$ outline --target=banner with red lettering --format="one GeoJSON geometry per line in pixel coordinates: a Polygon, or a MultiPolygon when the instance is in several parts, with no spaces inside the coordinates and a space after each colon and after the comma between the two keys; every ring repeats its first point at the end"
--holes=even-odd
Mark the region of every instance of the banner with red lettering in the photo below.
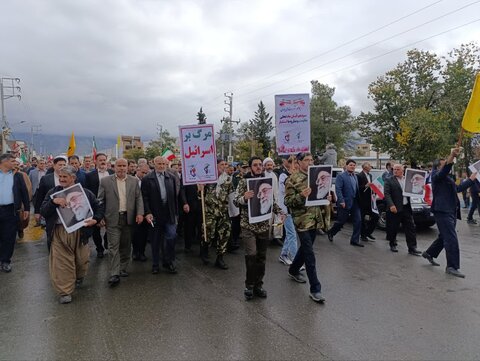
{"type": "Polygon", "coordinates": [[[203,183],[215,183],[218,177],[217,172],[217,161],[214,134],[214,127],[210,124],[205,124],[201,125],[179,126],[179,135],[181,148],[182,164],[182,179],[184,185],[203,183]]]}

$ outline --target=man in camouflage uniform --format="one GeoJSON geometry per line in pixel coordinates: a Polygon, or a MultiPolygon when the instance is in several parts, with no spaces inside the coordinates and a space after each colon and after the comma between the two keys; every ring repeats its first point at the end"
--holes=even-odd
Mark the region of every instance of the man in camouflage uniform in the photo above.
{"type": "MultiPolygon", "coordinates": [[[[257,223],[250,224],[248,214],[248,200],[255,196],[253,190],[247,191],[247,179],[265,177],[262,171],[262,160],[258,157],[252,157],[249,161],[251,172],[247,173],[239,183],[236,191],[235,202],[241,209],[241,223],[243,238],[245,246],[246,277],[244,294],[247,301],[255,296],[263,298],[267,298],[267,293],[263,288],[263,279],[265,272],[266,255],[269,238],[270,223],[268,219],[257,223]]],[[[277,214],[282,214],[280,207],[273,201],[273,212],[277,214]]]]}
{"type": "Polygon", "coordinates": [[[217,162],[218,179],[217,183],[209,184],[204,185],[205,201],[205,215],[207,234],[207,239],[202,239],[200,255],[205,264],[209,263],[208,250],[215,240],[217,245],[217,256],[215,266],[221,269],[229,269],[225,263],[223,258],[227,249],[227,245],[230,235],[231,226],[228,211],[228,200],[229,194],[233,193],[233,187],[231,177],[224,172],[227,163],[219,158],[217,162]]]}
{"type": "MultiPolygon", "coordinates": [[[[314,301],[323,303],[325,300],[321,293],[321,285],[317,276],[315,255],[313,251],[313,245],[315,240],[318,224],[322,221],[321,210],[319,206],[305,206],[306,199],[312,191],[308,184],[308,167],[313,165],[313,156],[309,153],[300,153],[296,156],[299,168],[299,171],[291,175],[286,182],[285,198],[284,203],[288,208],[293,218],[294,222],[301,244],[292,263],[289,268],[288,274],[294,280],[300,283],[306,283],[305,279],[300,272],[301,265],[305,264],[307,274],[310,285],[310,296],[314,301]]],[[[329,195],[327,199],[332,200],[329,195]]]]}

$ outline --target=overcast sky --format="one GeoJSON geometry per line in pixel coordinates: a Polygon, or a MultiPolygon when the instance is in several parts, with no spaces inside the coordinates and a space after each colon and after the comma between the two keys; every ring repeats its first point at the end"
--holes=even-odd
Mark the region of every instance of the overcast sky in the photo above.
{"type": "Polygon", "coordinates": [[[14,131],[29,130],[30,124],[40,124],[44,134],[68,134],[72,131],[81,135],[114,136],[121,134],[140,135],[145,139],[155,138],[157,122],[177,136],[179,125],[195,124],[197,111],[202,105],[209,122],[219,126],[219,121],[224,115],[224,92],[233,92],[233,119],[244,121],[252,118],[260,99],[265,103],[270,114],[274,115],[273,100],[274,94],[309,93],[312,78],[336,87],[335,99],[339,105],[349,105],[355,114],[372,107],[367,98],[367,85],[405,59],[407,50],[416,47],[443,55],[461,44],[480,39],[480,21],[463,26],[480,18],[480,1],[448,0],[405,0],[401,1],[347,0],[336,1],[312,0],[231,1],[131,0],[17,0],[2,2],[0,28],[0,75],[21,78],[22,100],[9,99],[5,101],[7,117],[14,131]]]}

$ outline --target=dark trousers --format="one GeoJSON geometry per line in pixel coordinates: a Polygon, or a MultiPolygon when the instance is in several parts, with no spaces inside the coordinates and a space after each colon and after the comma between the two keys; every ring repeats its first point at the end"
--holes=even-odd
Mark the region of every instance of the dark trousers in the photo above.
{"type": "Polygon", "coordinates": [[[135,224],[134,227],[133,238],[132,242],[133,254],[135,256],[145,255],[145,251],[147,240],[148,232],[151,227],[149,223],[145,220],[140,224],[135,224]]]}
{"type": "Polygon", "coordinates": [[[289,268],[289,272],[292,274],[298,274],[300,269],[303,264],[305,264],[306,271],[310,286],[310,292],[312,293],[321,292],[321,285],[318,279],[316,269],[316,260],[315,255],[313,249],[313,245],[315,241],[316,233],[316,229],[308,230],[309,231],[298,232],[300,242],[300,246],[292,263],[289,268]]]}
{"type": "Polygon", "coordinates": [[[184,214],[184,221],[183,225],[184,229],[184,235],[185,249],[190,249],[193,242],[201,241],[201,235],[202,231],[201,227],[202,223],[202,214],[200,209],[195,211],[191,211],[188,213],[184,214]]]}
{"type": "Polygon", "coordinates": [[[157,220],[153,232],[151,242],[153,266],[158,268],[160,257],[160,249],[162,253],[162,265],[168,265],[173,263],[175,259],[175,250],[176,228],[176,224],[169,223],[161,220],[157,220]]]}
{"type": "Polygon", "coordinates": [[[18,215],[14,209],[14,204],[0,207],[0,262],[4,263],[9,264],[14,251],[16,236],[18,220],[19,220],[18,215]]]}
{"type": "Polygon", "coordinates": [[[372,234],[376,227],[377,222],[379,218],[379,216],[375,213],[371,211],[369,212],[362,210],[361,213],[361,217],[362,221],[361,226],[361,237],[363,238],[372,235],[372,234]]]}
{"type": "Polygon", "coordinates": [[[467,190],[463,190],[465,191],[462,191],[463,201],[464,199],[465,208],[468,208],[470,205],[470,199],[467,193],[467,190]]]}
{"type": "Polygon", "coordinates": [[[386,212],[386,227],[387,225],[386,236],[387,240],[390,242],[390,246],[396,246],[397,242],[396,237],[401,223],[403,227],[405,233],[407,246],[409,250],[411,249],[415,249],[417,245],[416,236],[416,229],[413,218],[412,210],[409,205],[405,205],[402,211],[395,214],[389,211],[386,212]]]}
{"type": "Polygon", "coordinates": [[[358,201],[354,201],[352,207],[348,209],[340,207],[337,207],[337,219],[332,227],[329,232],[334,236],[336,234],[343,228],[343,226],[347,221],[351,214],[353,226],[353,232],[349,243],[359,243],[359,240],[361,228],[361,213],[358,201]]]}
{"type": "Polygon", "coordinates": [[[241,215],[239,214],[238,216],[230,218],[232,227],[231,232],[231,246],[237,246],[239,245],[239,241],[241,230],[240,222],[241,220],[241,215]]]}
{"type": "Polygon", "coordinates": [[[108,245],[107,232],[105,232],[103,239],[103,244],[102,246],[101,227],[97,227],[95,226],[93,230],[92,238],[96,247],[97,252],[102,252],[106,249],[108,249],[108,245]]]}
{"type": "Polygon", "coordinates": [[[441,251],[445,249],[447,263],[447,267],[451,267],[455,269],[460,269],[460,257],[458,240],[456,230],[456,215],[453,214],[436,212],[434,215],[439,232],[438,238],[434,241],[426,251],[430,255],[435,258],[437,258],[441,251]]]}
{"type": "Polygon", "coordinates": [[[268,243],[268,232],[259,233],[255,233],[249,230],[244,230],[245,257],[246,263],[246,279],[245,284],[246,288],[261,288],[263,284],[263,280],[265,273],[266,258],[268,243]]]}
{"type": "Polygon", "coordinates": [[[472,192],[471,195],[472,201],[471,205],[467,218],[467,219],[472,221],[475,210],[479,209],[478,210],[479,216],[480,214],[480,201],[478,193],[472,192]]]}

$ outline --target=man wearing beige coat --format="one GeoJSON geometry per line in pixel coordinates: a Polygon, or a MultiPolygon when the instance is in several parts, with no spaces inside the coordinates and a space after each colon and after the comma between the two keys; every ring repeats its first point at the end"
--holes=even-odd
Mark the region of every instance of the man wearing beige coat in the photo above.
{"type": "Polygon", "coordinates": [[[103,222],[105,224],[109,242],[110,266],[110,275],[109,284],[112,288],[120,283],[120,277],[128,277],[127,268],[129,264],[131,255],[131,240],[134,222],[139,224],[143,222],[144,209],[142,195],[136,178],[127,174],[128,163],[126,159],[121,158],[115,161],[115,174],[102,178],[99,185],[98,199],[104,211],[105,215],[103,222]]]}

